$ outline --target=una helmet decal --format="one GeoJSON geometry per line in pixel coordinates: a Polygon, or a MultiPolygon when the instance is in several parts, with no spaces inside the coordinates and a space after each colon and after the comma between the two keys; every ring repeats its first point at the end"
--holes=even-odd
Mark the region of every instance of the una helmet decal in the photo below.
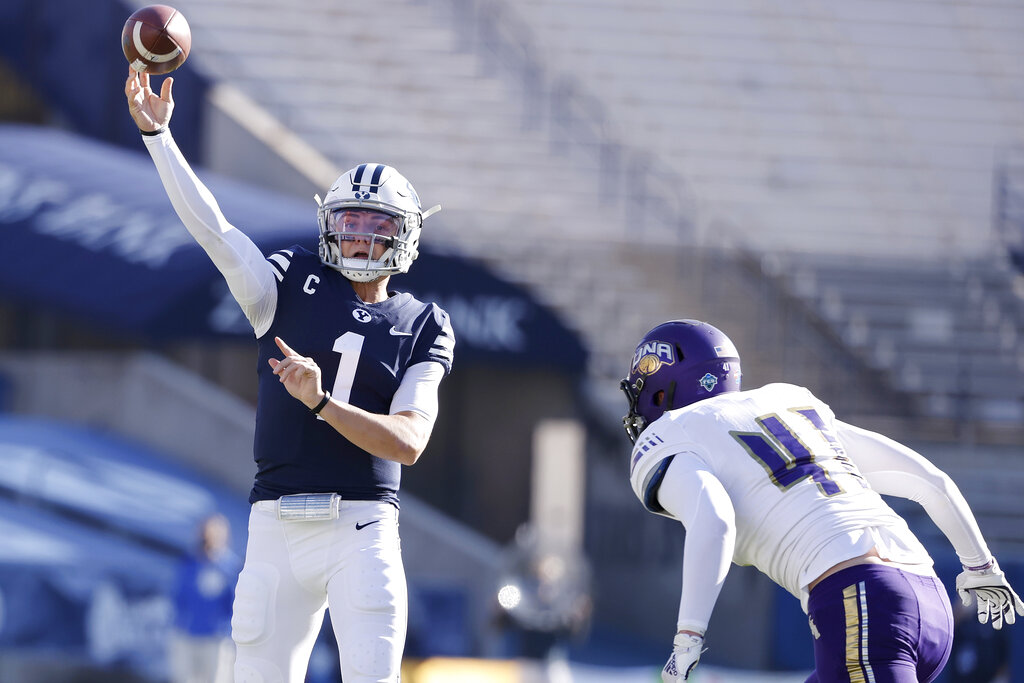
{"type": "Polygon", "coordinates": [[[676,356],[674,346],[668,343],[656,341],[647,341],[638,346],[635,352],[632,365],[633,371],[646,376],[656,373],[661,367],[675,364],[676,356]]]}

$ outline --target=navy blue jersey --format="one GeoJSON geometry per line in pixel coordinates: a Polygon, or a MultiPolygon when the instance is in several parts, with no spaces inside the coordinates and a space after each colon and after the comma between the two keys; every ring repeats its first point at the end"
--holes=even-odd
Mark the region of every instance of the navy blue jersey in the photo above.
{"type": "Polygon", "coordinates": [[[388,501],[397,505],[401,464],[376,457],[356,446],[290,395],[269,366],[268,359],[282,357],[273,337],[281,337],[296,353],[313,358],[322,371],[322,385],[334,398],[373,413],[388,415],[392,399],[408,367],[420,362],[435,361],[450,371],[455,340],[447,315],[438,305],[423,303],[406,293],[392,293],[386,301],[371,304],[360,301],[347,279],[304,248],[295,246],[268,256],[278,278],[278,301],[272,325],[258,341],[258,398],[254,450],[258,470],[249,502],[276,498],[292,493],[335,492],[348,499],[388,501]]]}

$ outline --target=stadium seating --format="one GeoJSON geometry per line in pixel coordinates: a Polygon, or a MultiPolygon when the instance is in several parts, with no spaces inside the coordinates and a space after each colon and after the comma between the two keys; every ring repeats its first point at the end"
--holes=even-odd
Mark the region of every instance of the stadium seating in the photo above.
{"type": "Polygon", "coordinates": [[[516,2],[516,10],[528,18],[546,62],[570,71],[600,95],[628,145],[652,150],[689,181],[710,210],[722,213],[748,228],[748,236],[764,248],[837,253],[883,253],[920,256],[984,253],[989,244],[992,152],[1016,140],[1021,114],[1019,33],[1024,17],[1020,6],[991,4],[968,8],[947,4],[815,2],[782,8],[744,0],[623,3],[584,0],[516,2]]]}
{"type": "Polygon", "coordinates": [[[890,387],[907,393],[920,415],[1013,424],[1024,420],[1024,363],[1019,336],[1024,327],[1024,301],[1013,292],[1017,276],[1008,263],[964,261],[954,264],[881,259],[824,258],[818,254],[791,262],[786,277],[792,291],[816,309],[846,345],[855,350],[867,366],[882,371],[890,387]]]}

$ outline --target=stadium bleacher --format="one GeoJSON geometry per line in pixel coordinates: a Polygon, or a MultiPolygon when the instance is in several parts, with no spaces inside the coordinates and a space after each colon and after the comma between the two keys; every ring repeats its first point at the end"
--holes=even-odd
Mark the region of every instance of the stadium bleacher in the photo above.
{"type": "Polygon", "coordinates": [[[794,259],[786,276],[796,295],[808,301],[867,365],[882,370],[892,387],[917,402],[914,412],[922,415],[1015,425],[1024,420],[1024,357],[1020,352],[1019,330],[1024,329],[1024,301],[1014,294],[1014,282],[1019,276],[1008,263],[963,260],[955,264],[920,261],[916,263],[890,258],[853,259],[817,256],[794,259]]]}

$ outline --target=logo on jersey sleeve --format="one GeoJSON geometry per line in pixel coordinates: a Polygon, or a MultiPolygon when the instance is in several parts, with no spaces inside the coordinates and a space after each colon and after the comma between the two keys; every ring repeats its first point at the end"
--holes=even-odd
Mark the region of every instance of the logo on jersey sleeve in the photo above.
{"type": "Polygon", "coordinates": [[[638,346],[633,357],[631,372],[646,376],[652,375],[663,367],[675,364],[677,360],[674,345],[665,342],[653,341],[647,341],[638,346]]]}

